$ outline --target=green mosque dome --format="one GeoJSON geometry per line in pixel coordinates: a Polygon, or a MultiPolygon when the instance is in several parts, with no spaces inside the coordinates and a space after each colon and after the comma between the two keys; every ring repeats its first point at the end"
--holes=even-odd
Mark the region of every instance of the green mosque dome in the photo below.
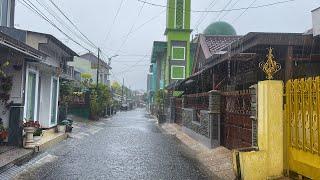
{"type": "Polygon", "coordinates": [[[229,23],[221,21],[217,22],[215,22],[211,24],[204,30],[204,34],[207,35],[236,35],[236,32],[232,25],[229,24],[229,23]]]}

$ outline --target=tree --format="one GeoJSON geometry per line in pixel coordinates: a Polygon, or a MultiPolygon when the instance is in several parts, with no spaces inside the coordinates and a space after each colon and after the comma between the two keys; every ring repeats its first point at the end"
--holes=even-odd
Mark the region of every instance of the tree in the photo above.
{"type": "Polygon", "coordinates": [[[86,89],[90,88],[93,81],[92,79],[92,75],[88,73],[83,73],[81,74],[82,82],[82,86],[83,84],[84,88],[88,88],[86,89]]]}
{"type": "Polygon", "coordinates": [[[108,86],[107,86],[103,84],[98,84],[98,86],[96,87],[91,87],[90,98],[90,107],[91,117],[95,119],[96,119],[99,117],[103,117],[105,112],[106,108],[112,104],[112,99],[111,94],[109,90],[108,86]]]}
{"type": "Polygon", "coordinates": [[[122,92],[122,86],[116,81],[112,82],[112,85],[111,86],[115,93],[117,94],[121,94],[122,92]]]}
{"type": "Polygon", "coordinates": [[[68,113],[68,108],[72,100],[73,94],[75,87],[74,83],[72,81],[62,80],[60,82],[60,90],[59,95],[60,93],[60,99],[61,107],[63,110],[63,114],[61,111],[62,117],[60,118],[63,118],[63,120],[68,113]]]}

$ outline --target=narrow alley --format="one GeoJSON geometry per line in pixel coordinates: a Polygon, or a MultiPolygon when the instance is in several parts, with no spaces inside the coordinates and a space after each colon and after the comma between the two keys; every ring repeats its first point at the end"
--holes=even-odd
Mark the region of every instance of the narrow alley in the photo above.
{"type": "Polygon", "coordinates": [[[144,108],[132,111],[120,113],[111,119],[107,119],[97,122],[90,123],[90,127],[86,127],[82,125],[75,125],[75,131],[70,138],[51,149],[41,154],[33,160],[25,165],[25,169],[15,179],[184,179],[209,179],[206,175],[199,170],[196,163],[187,157],[187,149],[171,135],[163,134],[157,125],[155,120],[147,116],[144,108]]]}

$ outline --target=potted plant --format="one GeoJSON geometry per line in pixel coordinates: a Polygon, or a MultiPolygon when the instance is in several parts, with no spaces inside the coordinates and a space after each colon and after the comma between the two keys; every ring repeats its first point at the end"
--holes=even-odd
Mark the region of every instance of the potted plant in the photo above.
{"type": "Polygon", "coordinates": [[[35,144],[34,145],[34,140],[33,133],[34,133],[36,129],[40,128],[40,125],[38,121],[34,121],[30,120],[28,121],[27,121],[23,124],[24,130],[26,134],[25,148],[29,149],[30,148],[34,148],[35,144]]]}
{"type": "Polygon", "coordinates": [[[66,125],[66,132],[70,132],[71,134],[73,127],[72,128],[73,120],[69,119],[66,119],[61,122],[64,122],[66,125]]]}
{"type": "Polygon", "coordinates": [[[41,138],[43,134],[43,132],[41,128],[37,128],[34,132],[33,134],[33,138],[35,142],[40,141],[41,138]]]}
{"type": "Polygon", "coordinates": [[[7,141],[8,135],[8,130],[4,127],[1,117],[0,119],[0,142],[4,142],[7,141]]]}
{"type": "Polygon", "coordinates": [[[1,77],[0,78],[0,101],[1,101],[3,105],[7,106],[8,104],[8,102],[10,98],[10,92],[12,89],[13,85],[12,81],[12,77],[7,76],[3,76],[1,77]]]}
{"type": "Polygon", "coordinates": [[[65,133],[66,131],[66,127],[68,123],[66,121],[62,121],[57,125],[57,129],[59,133],[65,133]]]}

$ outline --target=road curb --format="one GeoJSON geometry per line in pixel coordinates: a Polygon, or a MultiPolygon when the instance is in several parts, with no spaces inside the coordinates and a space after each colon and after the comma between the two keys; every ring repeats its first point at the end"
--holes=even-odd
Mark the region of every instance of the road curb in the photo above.
{"type": "Polygon", "coordinates": [[[33,150],[31,150],[27,153],[23,154],[23,155],[16,158],[11,161],[9,161],[4,165],[0,167],[0,174],[4,172],[8,169],[15,165],[16,164],[22,164],[22,163],[27,161],[31,159],[35,156],[36,152],[33,150]]]}

